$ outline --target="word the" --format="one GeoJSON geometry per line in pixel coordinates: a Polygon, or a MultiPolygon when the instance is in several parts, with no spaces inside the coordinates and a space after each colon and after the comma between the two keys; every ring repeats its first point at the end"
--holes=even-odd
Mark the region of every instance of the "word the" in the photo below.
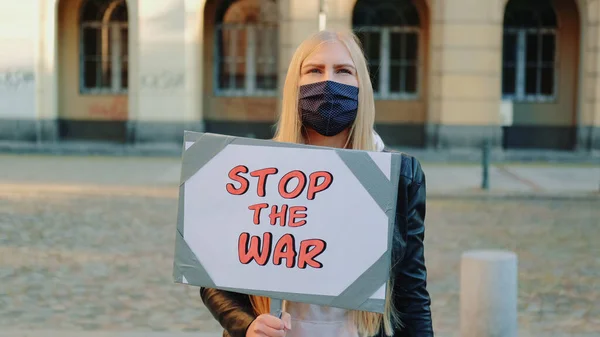
{"type": "MultiPolygon", "coordinates": [[[[271,211],[269,215],[270,224],[275,225],[278,219],[280,226],[297,227],[305,225],[307,221],[305,220],[295,221],[298,219],[303,219],[307,217],[306,213],[298,213],[307,211],[307,207],[303,206],[292,206],[290,208],[287,204],[283,204],[278,212],[278,205],[271,206],[271,211]]],[[[261,210],[269,207],[269,203],[258,203],[260,204],[255,204],[248,207],[250,210],[254,211],[253,222],[256,226],[260,224],[260,218],[261,210]]]]}
{"type": "MultiPolygon", "coordinates": [[[[294,170],[287,173],[280,178],[278,185],[278,192],[280,196],[286,199],[296,199],[306,188],[307,194],[307,200],[313,200],[316,194],[325,190],[333,183],[333,176],[330,172],[324,171],[319,171],[311,173],[308,178],[302,171],[294,170]],[[292,180],[297,180],[296,186],[290,191],[289,185],[292,180]]],[[[230,179],[235,181],[241,185],[237,188],[231,183],[226,184],[226,190],[233,195],[243,195],[248,191],[249,185],[249,181],[240,174],[249,172],[249,169],[243,165],[239,165],[230,170],[228,175],[230,179]]],[[[277,168],[265,168],[250,172],[250,176],[258,178],[257,195],[260,197],[266,197],[266,185],[268,176],[279,173],[277,168]]]]}
{"type": "Polygon", "coordinates": [[[248,264],[254,260],[259,266],[265,266],[271,258],[274,265],[281,265],[283,259],[286,260],[285,266],[288,268],[294,268],[297,264],[297,268],[304,269],[308,266],[315,268],[322,268],[323,264],[314,259],[324,252],[327,246],[325,241],[318,239],[301,240],[298,252],[296,250],[295,239],[292,234],[286,234],[281,237],[273,247],[273,237],[272,233],[268,232],[263,233],[262,241],[259,236],[251,236],[246,231],[240,235],[238,243],[238,253],[239,259],[242,264],[248,264]]]}

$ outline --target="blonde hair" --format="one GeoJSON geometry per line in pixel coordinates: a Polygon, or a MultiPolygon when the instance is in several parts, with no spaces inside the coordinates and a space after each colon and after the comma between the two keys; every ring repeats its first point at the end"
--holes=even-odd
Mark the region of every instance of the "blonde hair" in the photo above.
{"type": "MultiPolygon", "coordinates": [[[[376,147],[373,132],[375,110],[373,92],[366,61],[358,38],[352,32],[332,31],[320,31],[302,42],[295,52],[289,66],[284,85],[283,92],[282,107],[274,140],[282,142],[295,143],[305,143],[299,111],[298,104],[300,71],[303,63],[307,56],[323,43],[340,42],[347,48],[354,63],[356,69],[359,86],[358,108],[356,120],[351,127],[347,144],[350,148],[360,150],[375,151],[376,147]]],[[[400,324],[399,315],[393,306],[392,297],[393,283],[391,277],[387,284],[387,293],[384,314],[353,310],[349,313],[361,336],[373,336],[379,333],[383,327],[384,334],[389,336],[393,335],[395,326],[400,324]]],[[[270,312],[270,299],[266,297],[250,296],[254,311],[258,315],[270,312]]]]}

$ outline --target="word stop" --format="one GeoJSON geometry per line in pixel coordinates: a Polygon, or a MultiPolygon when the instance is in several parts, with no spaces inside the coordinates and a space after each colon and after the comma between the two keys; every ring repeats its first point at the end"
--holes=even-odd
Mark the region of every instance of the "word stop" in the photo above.
{"type": "MultiPolygon", "coordinates": [[[[317,193],[321,192],[330,187],[333,181],[333,176],[330,172],[324,171],[317,171],[312,173],[307,177],[305,173],[299,170],[293,170],[283,175],[278,182],[278,192],[280,196],[286,199],[295,199],[306,190],[308,200],[313,200],[317,193]]],[[[227,183],[226,190],[233,195],[243,195],[249,190],[249,180],[241,175],[249,173],[249,168],[243,165],[239,165],[229,170],[228,177],[232,180],[238,183],[240,187],[235,187],[233,183],[227,183]]],[[[258,179],[257,190],[258,197],[266,197],[266,185],[268,177],[278,173],[278,168],[265,168],[250,172],[250,176],[258,179]]]]}

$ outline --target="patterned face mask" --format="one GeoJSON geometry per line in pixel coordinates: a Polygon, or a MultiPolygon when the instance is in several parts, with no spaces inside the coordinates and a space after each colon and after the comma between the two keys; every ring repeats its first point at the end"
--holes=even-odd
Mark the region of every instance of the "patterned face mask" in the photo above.
{"type": "Polygon", "coordinates": [[[344,84],[332,81],[324,81],[301,86],[299,93],[299,108],[303,125],[313,129],[320,134],[324,136],[335,136],[352,125],[357,116],[358,102],[358,94],[359,88],[354,86],[344,84]]]}

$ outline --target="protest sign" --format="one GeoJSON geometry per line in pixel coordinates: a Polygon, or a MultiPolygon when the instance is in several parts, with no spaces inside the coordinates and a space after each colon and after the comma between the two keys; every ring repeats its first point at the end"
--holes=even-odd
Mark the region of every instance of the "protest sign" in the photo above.
{"type": "Polygon", "coordinates": [[[398,154],[337,149],[204,133],[185,132],[182,163],[174,269],[175,282],[299,302],[383,313],[386,285],[391,267],[392,235],[396,212],[396,202],[401,160],[398,154]]]}

